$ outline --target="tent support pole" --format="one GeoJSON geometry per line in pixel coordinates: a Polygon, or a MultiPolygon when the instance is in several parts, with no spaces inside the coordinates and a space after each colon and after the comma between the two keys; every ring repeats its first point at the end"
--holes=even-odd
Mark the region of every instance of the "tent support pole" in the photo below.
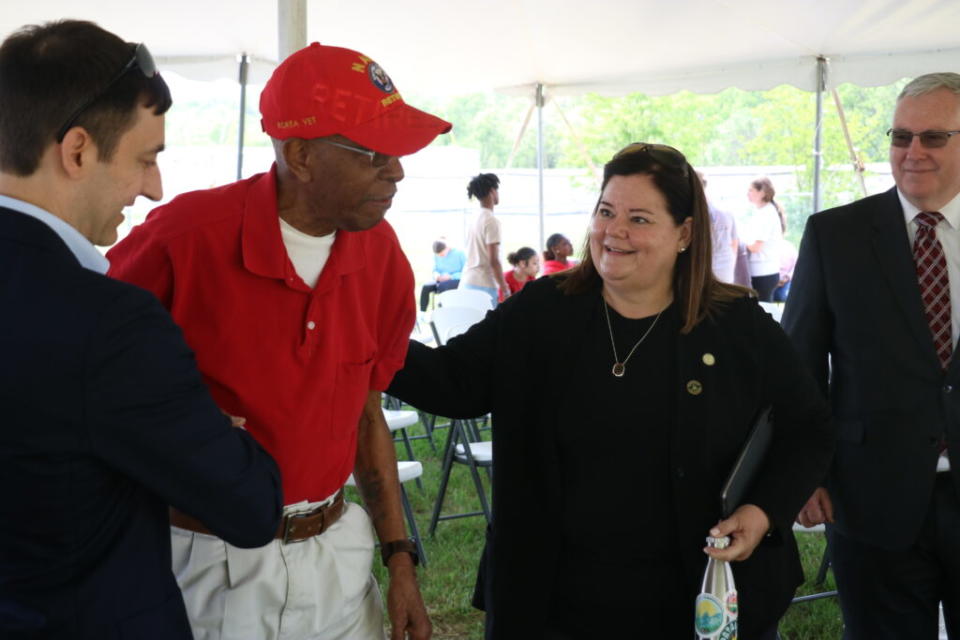
{"type": "Polygon", "coordinates": [[[537,108],[538,121],[537,144],[537,160],[538,176],[539,198],[539,235],[540,247],[545,246],[545,220],[544,197],[544,171],[543,144],[544,140],[543,135],[543,107],[544,105],[543,86],[542,82],[536,85],[535,103],[537,108]]]}
{"type": "Polygon", "coordinates": [[[248,79],[248,71],[249,63],[247,54],[245,53],[240,57],[239,68],[240,104],[239,125],[238,134],[237,181],[242,178],[245,125],[246,95],[246,91],[248,79]]]}
{"type": "Polygon", "coordinates": [[[823,114],[823,94],[826,88],[828,59],[823,56],[817,56],[817,81],[814,147],[813,182],[813,209],[810,213],[815,213],[821,209],[821,172],[822,166],[821,137],[823,114]]]}
{"type": "Polygon", "coordinates": [[[510,168],[518,151],[520,145],[527,128],[535,106],[532,102],[526,113],[516,137],[515,138],[511,151],[506,162],[505,168],[510,168]]]}
{"type": "Polygon", "coordinates": [[[850,135],[841,99],[835,87],[831,91],[836,108],[842,130],[849,153],[854,171],[859,181],[863,197],[869,195],[866,188],[864,176],[865,166],[858,156],[857,152],[850,135]]]}
{"type": "Polygon", "coordinates": [[[589,152],[578,135],[576,130],[572,126],[566,117],[557,100],[551,102],[563,121],[572,139],[578,148],[593,175],[599,179],[602,177],[602,171],[595,165],[589,152]]]}
{"type": "Polygon", "coordinates": [[[306,46],[306,33],[307,15],[306,0],[277,0],[278,10],[278,61],[282,62],[289,55],[306,46]]]}

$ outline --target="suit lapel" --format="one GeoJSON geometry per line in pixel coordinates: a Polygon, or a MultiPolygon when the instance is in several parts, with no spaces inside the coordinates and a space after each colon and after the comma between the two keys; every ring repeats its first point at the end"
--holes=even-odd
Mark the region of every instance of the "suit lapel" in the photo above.
{"type": "Polygon", "coordinates": [[[914,260],[905,227],[902,208],[894,188],[887,192],[881,201],[883,206],[879,207],[873,218],[873,246],[880,271],[888,283],[895,299],[904,315],[911,332],[921,349],[921,353],[927,353],[930,361],[940,367],[927,321],[917,280],[914,260]]]}

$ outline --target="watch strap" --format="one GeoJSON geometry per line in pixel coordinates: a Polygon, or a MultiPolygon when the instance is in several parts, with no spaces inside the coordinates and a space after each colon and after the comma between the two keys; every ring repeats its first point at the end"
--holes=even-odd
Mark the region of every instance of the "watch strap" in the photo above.
{"type": "Polygon", "coordinates": [[[410,539],[400,539],[381,544],[381,555],[384,566],[388,566],[389,559],[395,554],[401,552],[409,553],[415,566],[419,564],[419,555],[415,545],[410,539]]]}

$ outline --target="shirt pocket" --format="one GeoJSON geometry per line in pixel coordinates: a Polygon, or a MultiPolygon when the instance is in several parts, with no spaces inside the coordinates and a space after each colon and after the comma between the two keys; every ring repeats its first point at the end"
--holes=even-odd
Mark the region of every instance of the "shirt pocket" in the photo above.
{"type": "Polygon", "coordinates": [[[368,356],[360,359],[342,362],[338,366],[336,382],[334,387],[331,429],[331,435],[338,439],[346,439],[354,436],[361,415],[370,389],[370,381],[375,361],[375,353],[371,352],[368,356]]]}

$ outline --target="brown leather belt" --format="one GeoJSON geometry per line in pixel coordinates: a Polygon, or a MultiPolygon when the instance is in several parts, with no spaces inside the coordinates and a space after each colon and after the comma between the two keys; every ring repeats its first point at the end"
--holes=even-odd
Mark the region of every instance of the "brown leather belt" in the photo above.
{"type": "MultiPolygon", "coordinates": [[[[298,542],[321,534],[338,521],[342,514],[345,506],[342,488],[330,503],[306,512],[286,514],[282,519],[274,538],[281,540],[285,543],[298,542]]],[[[169,513],[171,525],[194,532],[215,535],[198,520],[171,507],[169,513]]]]}

